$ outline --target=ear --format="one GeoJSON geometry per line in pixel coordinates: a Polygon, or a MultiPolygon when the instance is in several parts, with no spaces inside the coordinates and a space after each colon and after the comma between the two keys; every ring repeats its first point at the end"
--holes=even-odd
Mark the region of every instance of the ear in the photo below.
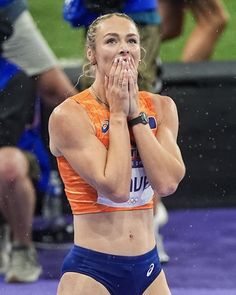
{"type": "Polygon", "coordinates": [[[96,60],[94,51],[90,48],[88,48],[87,51],[87,57],[91,64],[94,65],[96,64],[96,60]]]}

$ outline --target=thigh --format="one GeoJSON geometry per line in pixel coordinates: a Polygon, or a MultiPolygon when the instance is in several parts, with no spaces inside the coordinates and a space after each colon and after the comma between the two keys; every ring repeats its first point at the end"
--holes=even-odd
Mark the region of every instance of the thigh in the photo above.
{"type": "Polygon", "coordinates": [[[78,294],[89,295],[93,294],[100,295],[106,295],[110,294],[106,288],[100,283],[91,277],[82,274],[76,273],[70,273],[68,272],[63,275],[60,281],[58,286],[57,295],[80,295],[78,294]]]}
{"type": "Polygon", "coordinates": [[[164,270],[162,270],[158,277],[157,277],[151,285],[147,288],[143,294],[144,295],[171,295],[171,293],[167,283],[165,275],[163,271],[164,270]]]}

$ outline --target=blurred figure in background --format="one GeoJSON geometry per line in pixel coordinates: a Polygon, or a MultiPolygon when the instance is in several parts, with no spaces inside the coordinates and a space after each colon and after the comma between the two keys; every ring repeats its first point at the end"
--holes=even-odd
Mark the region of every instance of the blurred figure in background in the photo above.
{"type": "Polygon", "coordinates": [[[183,29],[185,13],[190,10],[196,22],[196,24],[187,41],[184,47],[182,55],[182,62],[194,62],[208,60],[211,56],[218,40],[224,31],[229,19],[229,16],[223,4],[220,0],[159,0],[159,12],[162,18],[161,31],[161,40],[166,41],[172,39],[181,35],[183,29]]]}
{"type": "MultiPolygon", "coordinates": [[[[30,282],[36,280],[40,274],[42,270],[37,261],[37,255],[32,243],[31,232],[36,197],[33,182],[38,176],[37,168],[32,170],[32,162],[37,164],[32,155],[24,153],[16,146],[19,139],[24,130],[25,126],[29,122],[35,97],[35,92],[34,81],[29,77],[17,66],[2,57],[0,52],[0,154],[0,211],[10,227],[13,241],[10,262],[8,266],[10,245],[9,246],[10,235],[8,226],[1,224],[0,250],[0,273],[6,273],[5,279],[7,282],[18,281],[30,282]]],[[[0,13],[0,48],[3,41],[7,39],[12,32],[12,28],[10,24],[0,13]]]]}
{"type": "Polygon", "coordinates": [[[10,38],[3,43],[2,47],[3,51],[2,55],[9,60],[18,65],[31,77],[34,77],[39,95],[48,106],[54,107],[64,100],[68,95],[75,94],[76,92],[68,77],[65,74],[58,66],[58,62],[56,57],[37,28],[28,10],[27,1],[25,0],[0,0],[0,9],[5,16],[12,25],[13,29],[13,33],[10,38]],[[7,6],[1,3],[8,2],[7,6]]]}
{"type": "MultiPolygon", "coordinates": [[[[6,282],[31,282],[37,280],[42,271],[41,267],[38,263],[35,248],[33,247],[31,233],[36,198],[33,183],[39,177],[39,173],[36,159],[30,154],[23,152],[16,146],[25,127],[29,120],[35,98],[37,93],[51,109],[61,102],[69,95],[75,94],[76,91],[68,78],[57,64],[57,59],[38,30],[28,10],[26,0],[0,0],[1,29],[1,90],[0,133],[1,137],[0,148],[0,209],[11,230],[13,239],[9,265],[1,265],[0,269],[6,272],[5,278],[6,282]]],[[[0,247],[1,255],[5,259],[0,260],[3,264],[7,261],[4,247],[0,247]]],[[[3,234],[8,232],[3,230],[3,234]]],[[[4,237],[0,238],[4,241],[4,237]]]]}

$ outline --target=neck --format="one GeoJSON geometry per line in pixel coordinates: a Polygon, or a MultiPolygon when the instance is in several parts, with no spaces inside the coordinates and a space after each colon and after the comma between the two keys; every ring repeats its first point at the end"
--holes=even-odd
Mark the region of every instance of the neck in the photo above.
{"type": "Polygon", "coordinates": [[[96,88],[95,82],[92,86],[91,84],[91,89],[94,96],[98,103],[99,103],[107,107],[108,109],[109,107],[109,105],[105,97],[105,93],[105,91],[99,91],[99,88],[96,88]],[[100,93],[104,93],[104,94],[100,95],[100,93]]]}
{"type": "Polygon", "coordinates": [[[94,90],[99,97],[103,98],[104,101],[108,101],[106,99],[105,89],[104,86],[103,86],[105,82],[104,79],[96,79],[92,85],[93,90],[94,90]]]}

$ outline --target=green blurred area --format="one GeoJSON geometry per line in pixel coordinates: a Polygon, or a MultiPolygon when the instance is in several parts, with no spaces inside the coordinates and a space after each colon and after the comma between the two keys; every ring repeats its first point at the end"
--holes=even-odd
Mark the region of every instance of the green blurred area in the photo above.
{"type": "MultiPolygon", "coordinates": [[[[79,58],[83,57],[84,47],[83,29],[77,29],[73,28],[63,20],[62,11],[63,0],[54,0],[50,1],[46,0],[29,0],[30,10],[38,26],[51,47],[55,53],[60,58],[79,58]]],[[[218,42],[212,58],[214,60],[236,60],[236,17],[234,16],[236,12],[236,0],[223,0],[224,3],[230,15],[230,21],[228,26],[218,42]]],[[[170,41],[163,43],[161,47],[161,57],[163,61],[179,61],[181,56],[182,48],[194,25],[194,20],[189,12],[188,12],[182,36],[170,41]]]]}

